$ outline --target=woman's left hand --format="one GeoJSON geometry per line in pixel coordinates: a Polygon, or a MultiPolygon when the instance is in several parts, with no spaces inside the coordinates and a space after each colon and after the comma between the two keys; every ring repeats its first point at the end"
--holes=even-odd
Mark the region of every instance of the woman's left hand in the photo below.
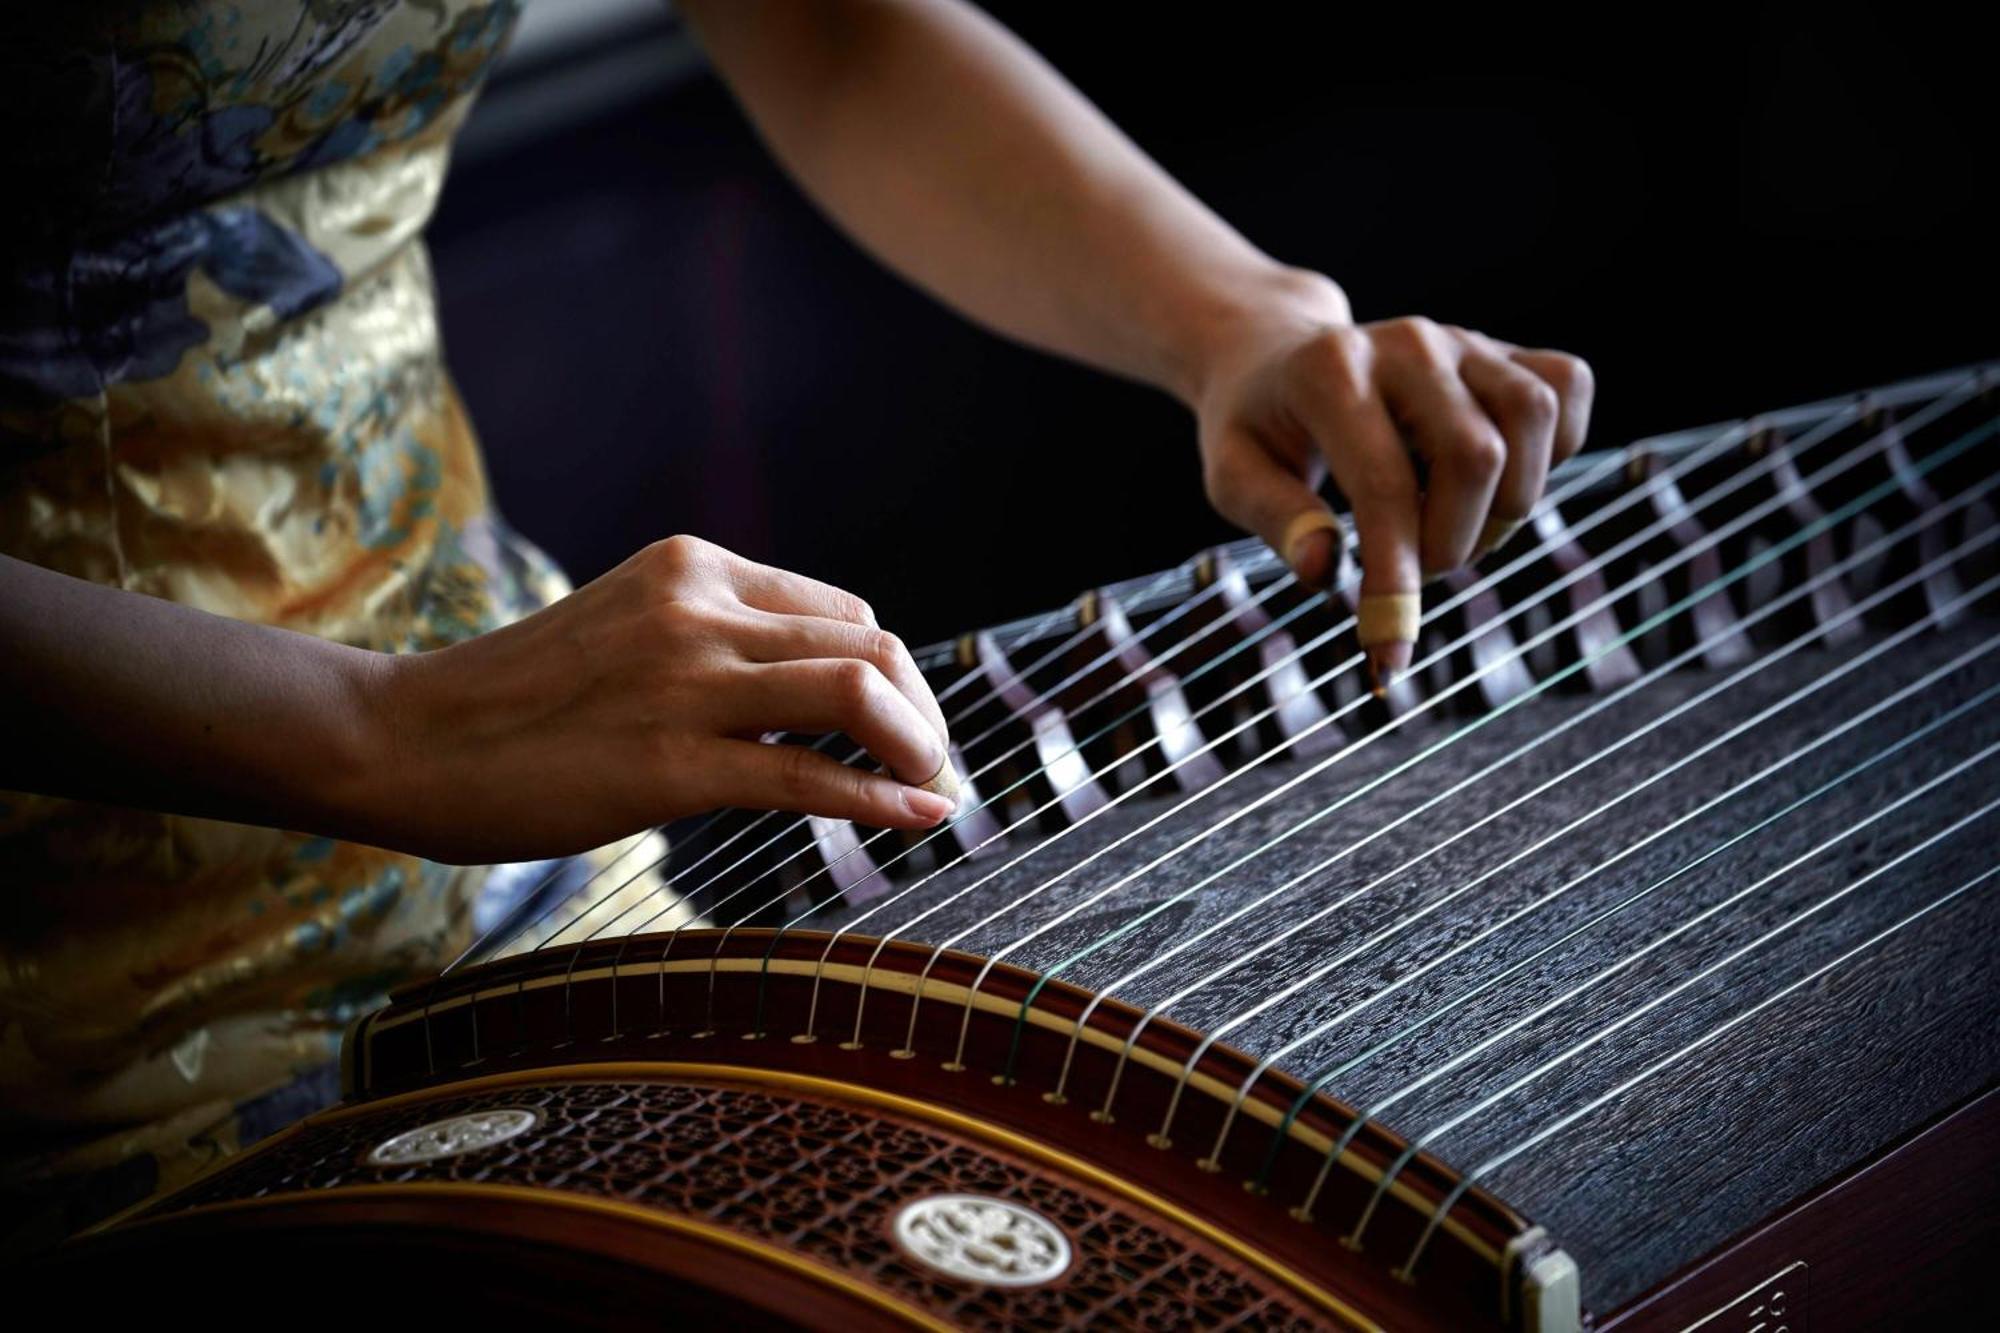
{"type": "MultiPolygon", "coordinates": [[[[1308,585],[1326,586],[1339,558],[1330,514],[1317,489],[1329,470],[1353,510],[1365,598],[1407,597],[1426,580],[1465,564],[1503,540],[1539,500],[1549,468],[1578,451],[1587,427],[1594,385],[1586,363],[1564,352],[1525,349],[1467,329],[1413,317],[1356,325],[1340,288],[1322,275],[1285,269],[1262,296],[1252,294],[1204,340],[1201,367],[1187,396],[1198,417],[1205,486],[1212,503],[1226,517],[1263,537],[1308,585]]],[[[1379,676],[1407,667],[1411,646],[1400,641],[1370,645],[1379,676]]]]}

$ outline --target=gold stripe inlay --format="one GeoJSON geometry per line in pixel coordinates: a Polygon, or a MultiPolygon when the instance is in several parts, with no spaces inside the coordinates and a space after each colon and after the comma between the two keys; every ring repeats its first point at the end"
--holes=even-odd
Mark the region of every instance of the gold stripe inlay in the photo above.
{"type": "Polygon", "coordinates": [[[1380,1333],[1381,1326],[1343,1299],[1285,1263],[1134,1182],[1027,1136],[927,1101],[828,1078],[769,1069],[677,1061],[619,1061],[500,1072],[450,1084],[395,1094],[368,1102],[332,1108],[297,1123],[251,1150],[248,1159],[302,1132],[379,1112],[496,1089],[562,1082],[606,1082],[636,1078],[682,1081],[707,1080],[775,1086],[830,1099],[864,1103],[941,1125],[997,1145],[1109,1190],[1197,1235],[1298,1292],[1349,1328],[1380,1333]]]}
{"type": "MultiPolygon", "coordinates": [[[[643,959],[617,965],[620,978],[705,971],[749,973],[766,970],[778,975],[811,976],[861,986],[865,970],[858,964],[820,964],[811,959],[696,958],[660,962],[643,959]]],[[[432,1013],[445,1014],[472,1001],[612,977],[612,967],[605,965],[511,982],[441,1000],[429,1008],[432,1013]]],[[[980,1011],[1014,1017],[1021,1011],[1019,1002],[932,977],[923,983],[923,999],[963,1006],[969,1001],[980,1011]]],[[[1123,1038],[1085,1025],[1081,1040],[1172,1078],[1179,1078],[1184,1065],[1140,1045],[1125,1054],[1123,1038]]],[[[1496,1269],[1503,1266],[1503,1252],[1449,1213],[1440,1228],[1496,1269]]],[[[918,977],[878,967],[866,975],[868,990],[915,996],[918,977]]],[[[1239,1087],[1197,1070],[1188,1080],[1188,1089],[1233,1105],[1239,1087]]],[[[423,1020],[425,1008],[414,1005],[406,1011],[381,1017],[359,1029],[371,1042],[374,1035],[423,1020]]],[[[1297,1118],[1288,1127],[1289,1136],[1314,1153],[1330,1152],[1334,1139],[1297,1118]]],[[[1276,1129],[1283,1118],[1282,1108],[1248,1097],[1238,1111],[1239,1117],[1276,1129]]],[[[1389,1196],[1429,1217],[1435,1204],[1398,1176],[1390,1183],[1389,1196]]],[[[1031,1007],[1028,1022],[1067,1037],[1075,1033],[1075,1021],[1031,1007]]],[[[1384,1167],[1344,1152],[1339,1163],[1372,1186],[1380,1183],[1384,1167]]],[[[372,1073],[372,1053],[365,1045],[359,1054],[363,1079],[372,1073]]]]}
{"type": "Polygon", "coordinates": [[[138,1226],[156,1226],[184,1217],[250,1210],[262,1207],[355,1198],[422,1201],[439,1197],[493,1200],[594,1213],[657,1229],[676,1232],[787,1268],[817,1283],[846,1292],[915,1327],[939,1333],[955,1333],[953,1326],[899,1300],[891,1293],[790,1251],[721,1226],[639,1205],[561,1190],[502,1184],[454,1181],[342,1185],[329,1190],[292,1191],[212,1204],[143,1221],[138,1226]]]}

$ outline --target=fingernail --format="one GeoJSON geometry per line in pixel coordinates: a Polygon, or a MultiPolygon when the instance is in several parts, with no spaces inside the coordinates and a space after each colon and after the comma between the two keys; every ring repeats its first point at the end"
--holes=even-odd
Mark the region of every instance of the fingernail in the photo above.
{"type": "Polygon", "coordinates": [[[1506,544],[1522,525],[1523,520],[1489,518],[1483,529],[1475,550],[1474,559],[1478,559],[1506,544]]]}
{"type": "Polygon", "coordinates": [[[943,796],[919,787],[905,786],[902,790],[903,800],[912,815],[930,825],[934,825],[949,817],[955,808],[955,802],[943,796]]]}
{"type": "Polygon", "coordinates": [[[1408,667],[1413,645],[1403,642],[1389,642],[1376,645],[1368,649],[1368,661],[1373,682],[1372,693],[1376,699],[1385,699],[1390,689],[1408,667]]]}

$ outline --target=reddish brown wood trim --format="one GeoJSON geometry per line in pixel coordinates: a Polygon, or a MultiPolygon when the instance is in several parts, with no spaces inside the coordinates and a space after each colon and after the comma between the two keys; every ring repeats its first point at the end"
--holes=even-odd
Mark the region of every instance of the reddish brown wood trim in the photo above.
{"type": "MultiPolygon", "coordinates": [[[[1007,1014],[975,1012],[963,1070],[945,1068],[959,1037],[963,1003],[932,997],[920,1008],[914,1057],[902,1058],[911,998],[871,986],[858,1048],[850,1048],[858,986],[835,979],[824,983],[813,1042],[794,1041],[812,989],[809,977],[770,973],[758,1014],[758,973],[707,970],[663,974],[648,965],[668,948],[662,936],[623,948],[614,1022],[611,979],[589,976],[619,953],[619,941],[596,941],[577,956],[575,985],[514,988],[521,982],[564,973],[574,952],[510,959],[404,992],[357,1035],[366,1046],[353,1090],[363,1098],[512,1069],[615,1059],[707,1062],[813,1074],[928,1101],[1041,1141],[1151,1188],[1333,1288],[1353,1292],[1362,1308],[1430,1308],[1445,1324],[1497,1323],[1505,1277],[1495,1259],[1528,1223],[1491,1196],[1474,1189],[1453,1207],[1451,1221],[1477,1239],[1485,1254],[1458,1240],[1434,1247],[1415,1290],[1389,1276],[1434,1206],[1459,1179],[1446,1164],[1421,1154],[1398,1177],[1416,1196],[1378,1213],[1364,1256],[1342,1249],[1338,1239],[1372,1191],[1372,1181],[1351,1170],[1335,1171],[1310,1221],[1290,1215],[1322,1161],[1320,1152],[1292,1137],[1279,1142],[1268,1197],[1247,1190],[1274,1143],[1270,1128],[1239,1119],[1216,1171],[1201,1169],[1227,1107],[1214,1096],[1192,1092],[1183,1098],[1169,1145],[1152,1144],[1175,1080],[1137,1062],[1126,1067],[1111,1122],[1095,1118],[1116,1062],[1114,1052],[1080,1043],[1062,1104],[1047,1100],[1070,1044],[1065,1032],[1030,1024],[1014,1057],[1014,1083],[997,1082],[1015,1038],[1014,1010],[1035,984],[1035,974],[1004,966],[993,968],[979,990],[1010,1002],[1007,1014]],[[431,1023],[409,1021],[430,1001],[431,1023]]],[[[1139,1047],[1178,1065],[1199,1045],[1199,1033],[1158,1020],[1141,1031],[1139,1047]]],[[[1373,1123],[1354,1136],[1349,1159],[1377,1170],[1402,1152],[1403,1141],[1373,1123]]],[[[1035,1011],[1072,1023],[1092,998],[1088,992],[1055,981],[1035,996],[1035,1011]]],[[[1248,1055],[1218,1043],[1205,1053],[1197,1069],[1233,1088],[1256,1064],[1248,1055]]],[[[1354,1112],[1320,1096],[1310,1102],[1299,1123],[1331,1140],[1347,1129],[1354,1112]]],[[[875,962],[878,975],[918,973],[933,956],[928,948],[895,942],[875,962]]],[[[984,964],[975,956],[946,953],[929,974],[934,985],[968,986],[984,964]]],[[[774,958],[816,961],[828,947],[824,933],[793,932],[776,941],[774,958]]],[[[1093,1012],[1089,1027],[1123,1040],[1141,1014],[1110,1000],[1093,1012]]],[[[1251,1089],[1253,1102],[1287,1108],[1301,1089],[1296,1080],[1269,1072],[1251,1089]]],[[[774,943],[769,931],[738,931],[723,946],[731,959],[759,959],[774,943]]],[[[722,943],[717,932],[685,932],[671,948],[675,959],[706,958],[722,943]]],[[[867,962],[876,940],[839,940],[831,962],[853,968],[867,962]]]]}
{"type": "Polygon", "coordinates": [[[1599,1328],[1624,1333],[1680,1330],[1720,1312],[1700,1333],[1742,1333],[1751,1323],[1737,1322],[1732,1303],[1795,1263],[1805,1264],[1804,1298],[1787,1313],[1795,1333],[1897,1328],[1950,1329],[1990,1326],[1979,1315],[1994,1313],[1993,1255],[2000,1240],[2000,1088],[1992,1088],[1925,1127],[1872,1161],[1796,1202],[1702,1261],[1600,1321],[1599,1328]]]}

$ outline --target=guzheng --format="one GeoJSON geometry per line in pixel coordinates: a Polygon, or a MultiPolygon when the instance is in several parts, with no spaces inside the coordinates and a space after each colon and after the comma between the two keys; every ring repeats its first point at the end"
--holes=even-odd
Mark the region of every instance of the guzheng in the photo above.
{"type": "Polygon", "coordinates": [[[639,1320],[867,1328],[921,1326],[1818,1330],[1935,1320],[1977,1290],[1996,1232],[2000,819],[1998,367],[1977,367],[1579,457],[1557,470],[1537,517],[1479,565],[1429,588],[1413,672],[1377,698],[1353,638],[1351,565],[1331,596],[1306,592],[1254,541],[919,654],[951,719],[964,798],[952,823],[923,837],[740,811],[676,829],[664,868],[638,838],[581,891],[535,898],[437,979],[403,990],[347,1036],[344,1101],[45,1261],[86,1303],[179,1289],[228,1254],[227,1280],[202,1281],[198,1308],[224,1321],[267,1318],[282,1295],[343,1321],[423,1308],[588,1326],[639,1320]]]}

